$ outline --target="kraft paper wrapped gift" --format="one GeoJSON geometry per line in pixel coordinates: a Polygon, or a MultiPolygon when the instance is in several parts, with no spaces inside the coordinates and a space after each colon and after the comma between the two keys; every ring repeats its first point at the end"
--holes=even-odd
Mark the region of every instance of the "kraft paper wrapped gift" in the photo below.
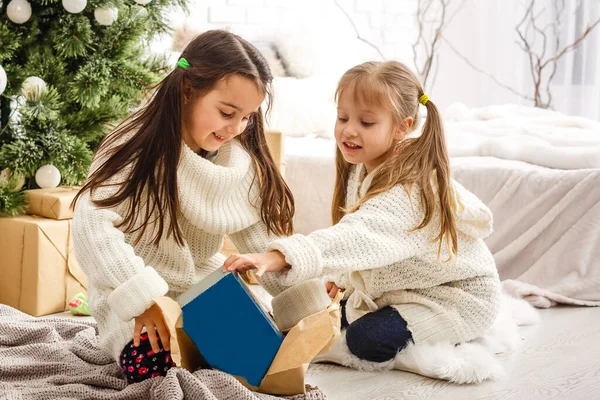
{"type": "Polygon", "coordinates": [[[79,266],[73,253],[71,237],[71,219],[61,221],[34,216],[19,216],[10,218],[0,218],[0,303],[6,304],[34,316],[38,316],[61,312],[68,309],[68,303],[75,294],[87,291],[87,277],[79,266]]]}
{"type": "MultiPolygon", "coordinates": [[[[249,386],[244,380],[238,378],[242,383],[251,389],[259,392],[276,395],[295,395],[305,393],[306,387],[304,379],[310,362],[318,355],[329,351],[340,337],[340,309],[339,302],[342,296],[338,296],[327,309],[309,316],[303,319],[287,332],[283,342],[263,380],[258,388],[249,386]]],[[[177,302],[167,297],[162,297],[156,301],[162,311],[171,336],[171,355],[174,362],[180,367],[187,369],[192,372],[199,368],[207,366],[204,360],[192,341],[183,330],[180,306],[177,302]]],[[[237,345],[252,345],[252,338],[243,338],[243,332],[239,332],[244,342],[237,345]]]]}
{"type": "Polygon", "coordinates": [[[71,204],[74,198],[81,188],[79,187],[63,186],[63,187],[40,189],[34,189],[25,191],[26,199],[28,206],[27,213],[57,220],[69,219],[73,218],[73,210],[71,204]]]}

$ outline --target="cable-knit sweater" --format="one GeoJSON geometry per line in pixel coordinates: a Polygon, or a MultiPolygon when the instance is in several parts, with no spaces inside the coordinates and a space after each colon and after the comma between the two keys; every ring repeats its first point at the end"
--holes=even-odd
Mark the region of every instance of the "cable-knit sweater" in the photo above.
{"type": "MultiPolygon", "coordinates": [[[[475,196],[455,181],[453,186],[458,196],[457,221],[459,250],[457,256],[449,262],[444,240],[441,254],[438,258],[438,242],[433,241],[439,232],[439,206],[430,224],[419,230],[411,230],[422,222],[424,214],[419,188],[415,186],[410,190],[398,185],[364,203],[357,211],[346,215],[334,226],[316,231],[306,236],[298,234],[271,242],[269,248],[281,251],[292,268],[279,275],[280,283],[288,286],[314,277],[327,276],[345,290],[347,316],[350,323],[365,314],[386,306],[394,306],[407,322],[415,343],[444,341],[454,343],[469,341],[482,335],[497,315],[500,298],[500,283],[492,255],[482,240],[492,232],[492,216],[490,210],[475,196]]],[[[356,165],[351,172],[347,188],[346,206],[354,205],[365,194],[372,179],[373,173],[365,177],[364,165],[356,165]]]]}
{"type": "MultiPolygon", "coordinates": [[[[158,247],[152,244],[154,225],[150,225],[138,243],[134,245],[135,235],[124,233],[115,227],[122,219],[125,205],[112,208],[97,208],[91,202],[88,192],[77,203],[73,223],[73,238],[76,257],[89,278],[89,299],[90,309],[98,324],[101,347],[117,360],[123,348],[133,337],[134,319],[151,306],[156,298],[166,295],[175,298],[224,263],[225,257],[219,253],[226,233],[240,252],[260,252],[265,250],[269,238],[266,228],[260,219],[257,181],[253,184],[255,172],[250,156],[236,139],[223,145],[213,160],[203,159],[184,144],[177,173],[180,204],[179,222],[184,238],[184,246],[178,245],[172,237],[163,237],[158,247]]],[[[127,178],[128,169],[109,180],[112,185],[93,192],[94,199],[106,197],[118,189],[118,183],[127,178]]],[[[97,156],[91,170],[99,165],[101,157],[97,156]]]]}

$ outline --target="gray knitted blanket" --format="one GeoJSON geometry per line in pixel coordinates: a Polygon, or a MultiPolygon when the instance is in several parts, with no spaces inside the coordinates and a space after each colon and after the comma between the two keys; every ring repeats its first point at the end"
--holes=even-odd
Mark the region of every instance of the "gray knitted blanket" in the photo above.
{"type": "MultiPolygon", "coordinates": [[[[256,400],[278,399],[277,397],[253,392],[247,389],[230,375],[214,370],[199,370],[192,374],[184,369],[172,368],[165,377],[159,377],[128,386],[118,365],[99,349],[97,332],[95,323],[58,318],[50,319],[35,318],[0,303],[0,399],[91,399],[211,399],[256,400]]],[[[287,398],[297,400],[315,400],[326,399],[325,395],[317,389],[310,389],[306,394],[287,398]]]]}

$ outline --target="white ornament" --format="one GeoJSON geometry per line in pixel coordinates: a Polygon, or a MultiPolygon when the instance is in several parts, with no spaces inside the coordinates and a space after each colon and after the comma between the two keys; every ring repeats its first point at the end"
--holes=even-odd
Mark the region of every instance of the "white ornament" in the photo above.
{"type": "Polygon", "coordinates": [[[74,14],[82,12],[85,8],[87,4],[87,0],[62,0],[62,4],[66,11],[74,14]]]}
{"type": "Polygon", "coordinates": [[[7,6],[7,15],[9,19],[13,22],[17,24],[22,24],[29,20],[32,14],[32,9],[30,3],[25,0],[12,0],[7,6]]]}
{"type": "Polygon", "coordinates": [[[4,91],[7,85],[7,76],[5,71],[1,65],[0,66],[0,93],[1,95],[4,91]]]}
{"type": "Polygon", "coordinates": [[[38,77],[34,76],[30,76],[24,80],[21,87],[21,91],[24,97],[28,97],[29,94],[33,92],[41,92],[46,90],[46,84],[44,80],[38,77]]]}
{"type": "Polygon", "coordinates": [[[137,4],[144,5],[145,5],[151,2],[151,0],[134,0],[137,4]]]}
{"type": "Polygon", "coordinates": [[[97,8],[94,12],[95,18],[100,25],[108,26],[113,24],[116,20],[118,16],[118,8],[97,8]]]}
{"type": "Polygon", "coordinates": [[[37,185],[41,188],[53,188],[58,186],[61,180],[60,171],[54,166],[49,164],[44,166],[40,167],[36,173],[35,178],[37,185]]]}

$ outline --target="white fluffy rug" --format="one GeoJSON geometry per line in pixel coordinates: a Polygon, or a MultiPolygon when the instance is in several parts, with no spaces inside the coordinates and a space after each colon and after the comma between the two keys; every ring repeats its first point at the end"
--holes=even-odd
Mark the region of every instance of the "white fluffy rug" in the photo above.
{"type": "Polygon", "coordinates": [[[539,322],[539,314],[530,304],[523,300],[513,298],[507,295],[503,295],[498,317],[492,326],[484,336],[473,341],[456,346],[448,343],[410,345],[398,354],[395,359],[382,363],[370,362],[356,358],[347,348],[344,331],[338,342],[331,351],[316,358],[312,362],[330,362],[361,370],[372,371],[398,369],[411,372],[432,378],[445,380],[460,384],[480,383],[486,380],[501,378],[504,374],[504,369],[496,354],[509,353],[517,349],[521,341],[518,327],[524,325],[531,325],[539,322]]]}

